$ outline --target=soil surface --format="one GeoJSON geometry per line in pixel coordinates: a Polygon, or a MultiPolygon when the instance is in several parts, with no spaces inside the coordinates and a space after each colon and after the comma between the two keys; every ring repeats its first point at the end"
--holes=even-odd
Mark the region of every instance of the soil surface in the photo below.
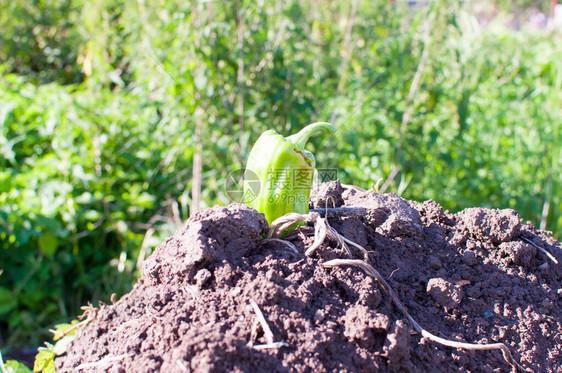
{"type": "MultiPolygon", "coordinates": [[[[142,276],[131,292],[112,305],[101,307],[96,319],[80,332],[65,354],[55,359],[58,372],[155,372],[228,371],[361,372],[365,371],[442,372],[510,372],[512,367],[504,361],[500,351],[468,351],[445,347],[421,337],[378,284],[357,267],[323,268],[321,263],[336,258],[350,258],[335,242],[327,242],[309,258],[302,253],[313,243],[313,228],[303,226],[287,237],[299,251],[295,253],[283,242],[262,240],[268,228],[265,217],[245,205],[234,204],[227,207],[216,206],[198,213],[181,229],[159,246],[144,263],[142,276]],[[273,334],[274,345],[267,345],[267,334],[259,322],[252,301],[257,305],[273,334]]],[[[324,208],[327,193],[349,207],[365,207],[366,215],[330,218],[329,222],[339,233],[370,250],[369,261],[387,280],[411,315],[421,326],[440,337],[475,343],[504,342],[509,348],[514,358],[524,366],[538,372],[562,372],[562,245],[530,224],[523,224],[516,211],[473,208],[452,215],[433,200],[420,203],[405,200],[393,194],[379,194],[328,185],[315,189],[311,200],[324,208]],[[547,250],[559,261],[558,266],[537,247],[547,250]]],[[[351,255],[362,258],[354,248],[351,255]]]]}

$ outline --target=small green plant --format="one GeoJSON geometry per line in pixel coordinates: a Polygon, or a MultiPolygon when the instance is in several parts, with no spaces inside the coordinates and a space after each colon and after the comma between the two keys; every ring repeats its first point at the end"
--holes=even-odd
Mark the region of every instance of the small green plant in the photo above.
{"type": "Polygon", "coordinates": [[[55,368],[54,359],[57,355],[61,355],[66,352],[66,350],[69,345],[75,338],[75,332],[79,323],[78,320],[74,320],[70,323],[55,325],[55,330],[51,330],[54,334],[53,339],[56,343],[54,345],[46,342],[44,347],[40,347],[36,356],[34,364],[33,372],[51,373],[55,373],[55,368]]]}
{"type": "Polygon", "coordinates": [[[54,361],[55,357],[64,354],[72,341],[74,340],[76,331],[84,327],[95,318],[98,308],[89,305],[80,308],[85,311],[79,318],[79,320],[74,320],[69,323],[60,324],[56,325],[54,330],[49,330],[54,334],[53,339],[56,344],[45,343],[46,347],[40,347],[34,363],[34,372],[51,373],[55,373],[55,366],[54,361]]]}
{"type": "Polygon", "coordinates": [[[3,360],[2,355],[0,350],[0,373],[31,373],[31,370],[28,368],[22,363],[15,360],[9,360],[4,363],[3,360]]]}

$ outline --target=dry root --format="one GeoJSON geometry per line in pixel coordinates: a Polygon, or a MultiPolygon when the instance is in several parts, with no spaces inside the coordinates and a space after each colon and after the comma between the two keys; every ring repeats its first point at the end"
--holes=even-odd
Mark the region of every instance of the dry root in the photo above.
{"type": "Polygon", "coordinates": [[[271,225],[268,235],[269,238],[276,237],[297,222],[302,221],[313,224],[315,229],[314,241],[312,245],[306,250],[305,255],[310,256],[316,251],[327,238],[337,242],[351,257],[351,253],[348,246],[349,245],[353,246],[358,249],[363,253],[365,260],[368,256],[368,251],[361,246],[339,234],[335,229],[330,226],[326,218],[322,218],[318,212],[312,212],[308,214],[289,213],[275,220],[271,225]]]}
{"type": "Polygon", "coordinates": [[[556,264],[559,264],[558,260],[549,252],[545,249],[539,246],[533,242],[526,238],[522,237],[522,239],[536,248],[542,252],[550,259],[556,264]]]}
{"type": "MultiPolygon", "coordinates": [[[[302,221],[313,224],[315,230],[314,243],[306,250],[305,255],[309,256],[313,254],[327,238],[335,241],[345,249],[351,257],[348,244],[360,250],[364,257],[364,260],[352,259],[336,259],[323,263],[323,267],[330,268],[339,266],[348,265],[359,267],[368,275],[374,278],[389,295],[396,306],[410,322],[415,330],[423,336],[430,340],[448,347],[470,350],[501,350],[505,361],[515,369],[521,372],[534,372],[530,369],[526,369],[513,358],[506,344],[502,343],[482,344],[478,344],[455,341],[439,337],[429,332],[422,327],[411,317],[406,308],[401,302],[394,291],[387,282],[375,268],[368,263],[368,251],[360,245],[348,239],[341,235],[333,228],[329,224],[326,218],[321,217],[320,212],[313,211],[308,214],[304,214],[290,213],[275,220],[271,225],[268,236],[270,240],[273,237],[277,237],[285,230],[297,222],[302,221]]],[[[325,217],[331,214],[327,211],[336,209],[326,209],[325,217]]],[[[346,215],[342,213],[339,215],[332,211],[332,215],[339,216],[346,215]]],[[[256,315],[260,309],[255,305],[256,315]]],[[[264,347],[272,344],[268,340],[268,345],[261,345],[264,347]]],[[[552,260],[556,262],[556,259],[549,255],[552,260]]],[[[251,305],[254,306],[255,302],[251,305]]]]}
{"type": "Polygon", "coordinates": [[[293,253],[298,254],[298,251],[294,244],[287,240],[280,239],[276,238],[268,238],[263,240],[262,239],[262,243],[274,242],[278,242],[285,245],[288,249],[292,251],[293,253]]]}
{"type": "Polygon", "coordinates": [[[532,372],[532,370],[527,370],[516,361],[512,356],[507,346],[503,343],[481,344],[468,343],[455,341],[439,337],[429,332],[419,325],[409,314],[405,306],[400,301],[394,291],[378,271],[369,264],[362,260],[344,259],[336,259],[323,263],[323,267],[332,268],[337,266],[348,265],[360,267],[366,274],[374,278],[389,295],[396,306],[410,322],[415,330],[423,336],[435,342],[450,347],[471,350],[493,350],[500,349],[505,360],[514,368],[522,372],[532,372]]]}
{"type": "Polygon", "coordinates": [[[70,328],[63,331],[58,331],[51,329],[48,331],[54,334],[54,339],[57,340],[62,338],[67,335],[73,331],[82,329],[88,325],[92,321],[95,319],[99,310],[98,308],[94,307],[88,302],[88,306],[82,306],[81,309],[85,312],[77,318],[82,321],[77,323],[70,328]]]}

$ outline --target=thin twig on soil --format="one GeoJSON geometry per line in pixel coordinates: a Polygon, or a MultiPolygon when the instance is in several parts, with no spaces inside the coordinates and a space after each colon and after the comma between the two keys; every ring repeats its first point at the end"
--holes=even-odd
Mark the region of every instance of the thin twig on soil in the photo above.
{"type": "Polygon", "coordinates": [[[81,364],[74,369],[78,370],[92,368],[114,361],[122,360],[123,359],[127,357],[131,356],[131,354],[121,354],[123,355],[111,356],[107,357],[101,360],[95,362],[85,363],[81,364]]]}
{"type": "Polygon", "coordinates": [[[250,340],[247,345],[247,346],[256,350],[271,349],[275,349],[288,346],[288,345],[285,341],[274,342],[274,337],[272,332],[264,316],[256,302],[252,298],[250,301],[256,315],[257,316],[252,325],[250,340]],[[253,345],[254,341],[257,335],[257,325],[261,325],[263,331],[266,344],[253,345]]]}
{"type": "Polygon", "coordinates": [[[290,345],[289,344],[283,341],[279,342],[275,342],[270,344],[265,344],[255,345],[254,344],[253,349],[258,350],[271,349],[275,349],[283,347],[287,347],[290,345]]]}
{"type": "Polygon", "coordinates": [[[389,276],[389,279],[392,278],[392,277],[396,272],[400,270],[400,268],[397,268],[393,270],[389,276]]]}
{"type": "Polygon", "coordinates": [[[394,291],[378,271],[368,263],[362,260],[352,259],[336,259],[321,264],[326,268],[332,268],[338,266],[349,265],[359,267],[368,275],[374,278],[389,295],[396,306],[410,322],[416,331],[424,337],[448,347],[465,349],[470,350],[489,350],[500,349],[505,360],[514,368],[522,372],[532,372],[532,370],[525,368],[514,360],[508,348],[504,343],[478,344],[454,341],[439,337],[427,331],[416,322],[409,314],[405,306],[400,301],[394,291]]]}
{"type": "Polygon", "coordinates": [[[327,236],[327,231],[328,231],[325,225],[318,223],[318,221],[320,218],[314,221],[314,226],[315,230],[314,241],[312,245],[305,251],[305,255],[310,256],[318,249],[325,240],[327,236]]]}
{"type": "Polygon", "coordinates": [[[261,325],[264,332],[264,337],[267,343],[268,344],[272,344],[274,343],[273,334],[264,316],[256,302],[252,299],[251,298],[250,302],[256,314],[257,318],[261,325]]]}
{"type": "MultiPolygon", "coordinates": [[[[331,227],[327,219],[328,218],[319,218],[315,224],[318,224],[321,228],[326,230],[327,237],[338,242],[338,245],[342,247],[351,258],[352,255],[350,249],[349,251],[348,243],[356,247],[354,242],[347,239],[343,236],[338,233],[335,229],[331,227]]],[[[368,254],[365,250],[364,254],[367,259],[368,254]]],[[[359,248],[363,248],[359,246],[359,248]]]]}
{"type": "Polygon", "coordinates": [[[522,236],[522,240],[523,240],[530,244],[542,252],[552,260],[555,264],[559,264],[558,260],[549,252],[545,249],[539,246],[530,240],[523,237],[522,236]]]}
{"type": "Polygon", "coordinates": [[[259,322],[257,318],[253,320],[250,336],[250,340],[248,341],[247,346],[251,348],[253,347],[254,340],[256,339],[257,333],[257,328],[259,324],[259,322]]]}
{"type": "Polygon", "coordinates": [[[298,251],[294,244],[293,244],[289,241],[277,238],[269,238],[262,240],[262,243],[273,242],[277,242],[285,245],[292,251],[297,254],[298,254],[298,251]]]}
{"type": "Polygon", "coordinates": [[[186,372],[188,371],[184,364],[179,360],[176,360],[176,365],[178,365],[178,366],[182,371],[186,372]]]}
{"type": "Polygon", "coordinates": [[[366,192],[367,190],[363,188],[354,185],[346,184],[341,184],[341,186],[345,189],[349,190],[353,190],[357,192],[366,192]]]}

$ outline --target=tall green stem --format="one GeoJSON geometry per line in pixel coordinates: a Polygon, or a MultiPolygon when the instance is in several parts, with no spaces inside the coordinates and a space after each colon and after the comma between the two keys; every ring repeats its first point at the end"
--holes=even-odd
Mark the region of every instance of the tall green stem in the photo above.
{"type": "Polygon", "coordinates": [[[318,133],[322,132],[332,134],[335,130],[333,125],[329,123],[325,122],[317,122],[309,125],[305,127],[297,133],[286,138],[298,147],[304,149],[307,142],[310,137],[318,133]]]}

